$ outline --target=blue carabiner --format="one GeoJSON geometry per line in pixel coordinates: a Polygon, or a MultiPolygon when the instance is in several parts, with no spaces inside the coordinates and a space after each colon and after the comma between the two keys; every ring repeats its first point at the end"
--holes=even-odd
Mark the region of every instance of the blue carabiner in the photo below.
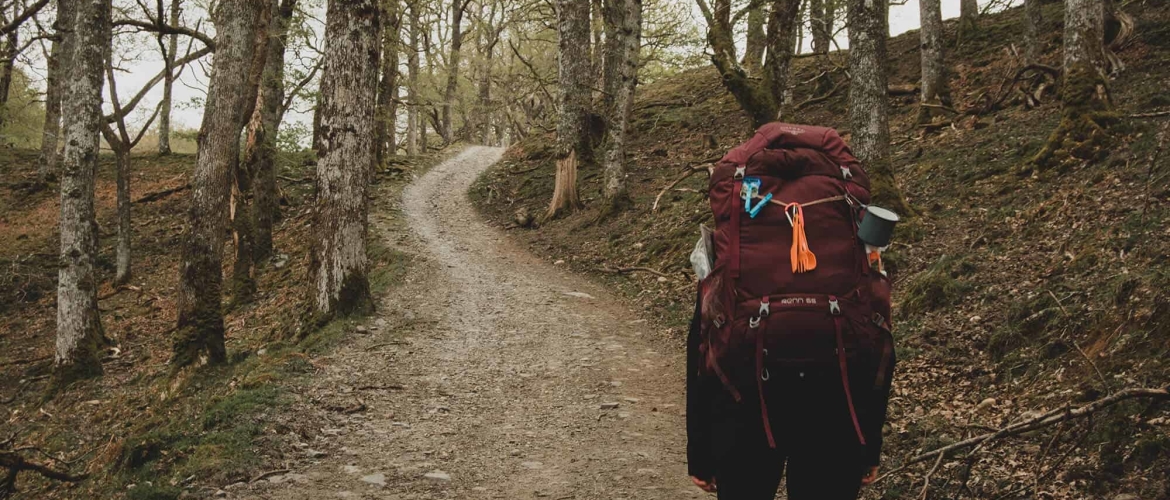
{"type": "Polygon", "coordinates": [[[764,196],[764,198],[752,208],[748,211],[750,217],[754,219],[766,204],[770,202],[773,197],[773,193],[769,193],[764,196]]]}

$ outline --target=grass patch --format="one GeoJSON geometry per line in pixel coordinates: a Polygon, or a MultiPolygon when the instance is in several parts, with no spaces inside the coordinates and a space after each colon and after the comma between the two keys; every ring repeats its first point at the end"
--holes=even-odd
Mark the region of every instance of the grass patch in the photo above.
{"type": "Polygon", "coordinates": [[[916,275],[909,283],[903,295],[902,310],[903,314],[917,314],[931,311],[957,303],[974,288],[962,278],[975,272],[976,266],[967,259],[944,256],[926,270],[916,275]]]}

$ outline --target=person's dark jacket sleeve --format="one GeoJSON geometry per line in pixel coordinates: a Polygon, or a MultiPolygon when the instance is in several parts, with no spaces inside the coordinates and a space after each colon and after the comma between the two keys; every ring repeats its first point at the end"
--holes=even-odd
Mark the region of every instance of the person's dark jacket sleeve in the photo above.
{"type": "Polygon", "coordinates": [[[878,466],[880,462],[881,451],[883,443],[883,427],[887,417],[889,397],[896,364],[896,356],[892,338],[890,338],[889,360],[886,364],[883,384],[873,388],[870,411],[863,430],[866,440],[864,462],[865,466],[878,466]]]}
{"type": "Polygon", "coordinates": [[[705,480],[710,480],[714,474],[714,466],[711,448],[710,380],[702,376],[700,372],[702,361],[700,357],[701,329],[701,296],[697,294],[696,304],[687,339],[687,374],[686,378],[687,390],[687,454],[689,475],[705,480]]]}

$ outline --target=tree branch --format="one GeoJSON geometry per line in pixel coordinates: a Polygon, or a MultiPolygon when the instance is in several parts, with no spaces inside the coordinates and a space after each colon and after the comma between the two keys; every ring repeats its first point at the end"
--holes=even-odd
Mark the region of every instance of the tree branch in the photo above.
{"type": "Polygon", "coordinates": [[[126,26],[130,26],[161,34],[175,34],[188,36],[200,40],[211,51],[215,51],[215,43],[213,37],[201,32],[188,28],[180,26],[171,26],[162,22],[150,22],[132,19],[120,19],[113,22],[113,27],[126,26]]]}
{"type": "Polygon", "coordinates": [[[0,27],[0,35],[5,35],[19,28],[23,23],[36,14],[48,4],[50,0],[40,0],[26,9],[18,15],[14,17],[12,21],[7,24],[0,27]]]}

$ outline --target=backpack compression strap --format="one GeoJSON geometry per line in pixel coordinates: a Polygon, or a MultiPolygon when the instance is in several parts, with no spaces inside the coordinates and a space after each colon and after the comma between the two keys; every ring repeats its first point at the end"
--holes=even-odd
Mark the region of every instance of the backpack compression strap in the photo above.
{"type": "Polygon", "coordinates": [[[775,450],[776,446],[770,423],[763,384],[771,377],[763,362],[767,353],[763,343],[766,332],[767,319],[770,314],[770,305],[767,295],[761,299],[758,316],[749,319],[749,326],[755,331],[756,343],[756,351],[755,355],[757,391],[759,396],[763,428],[770,447],[775,450]]]}
{"type": "Polygon", "coordinates": [[[861,445],[865,447],[866,443],[858,418],[851,393],[846,356],[844,346],[842,328],[842,322],[846,319],[842,315],[838,299],[834,296],[829,296],[830,313],[833,317],[834,328],[837,346],[837,354],[842,382],[847,404],[855,431],[861,445]]]}

